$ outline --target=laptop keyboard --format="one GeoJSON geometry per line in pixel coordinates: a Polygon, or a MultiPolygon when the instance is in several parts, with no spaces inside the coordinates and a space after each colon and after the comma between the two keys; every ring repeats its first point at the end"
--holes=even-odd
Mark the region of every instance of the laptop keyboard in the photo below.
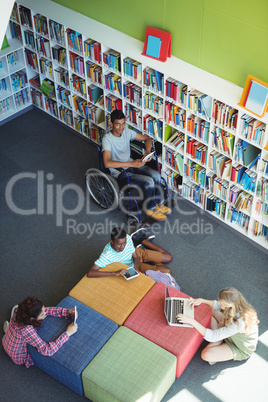
{"type": "Polygon", "coordinates": [[[173,303],[172,319],[172,323],[176,323],[180,324],[176,317],[179,314],[183,314],[184,310],[184,301],[182,300],[174,300],[173,303]]]}

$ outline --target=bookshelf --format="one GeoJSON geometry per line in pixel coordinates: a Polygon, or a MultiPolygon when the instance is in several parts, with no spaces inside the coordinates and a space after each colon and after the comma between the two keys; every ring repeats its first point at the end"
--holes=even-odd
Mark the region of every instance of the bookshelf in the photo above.
{"type": "Polygon", "coordinates": [[[6,35],[13,46],[0,53],[0,123],[19,109],[32,103],[90,140],[100,143],[103,135],[109,130],[110,112],[117,107],[123,110],[130,126],[154,139],[160,152],[159,159],[162,174],[166,179],[171,189],[260,245],[267,248],[268,206],[268,152],[264,148],[268,140],[268,117],[258,118],[238,105],[243,89],[235,85],[172,56],[165,64],[142,55],[143,43],[109,27],[54,3],[37,0],[22,0],[15,3],[6,35]],[[26,78],[25,86],[16,87],[13,74],[24,74],[26,78]],[[17,99],[23,90],[29,95],[23,106],[17,99]],[[16,69],[9,63],[9,57],[16,51],[17,60],[16,69]]]}

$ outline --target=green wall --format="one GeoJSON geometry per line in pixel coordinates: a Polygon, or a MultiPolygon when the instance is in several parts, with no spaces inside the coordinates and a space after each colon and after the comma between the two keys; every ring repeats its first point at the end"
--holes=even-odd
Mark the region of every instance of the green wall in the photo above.
{"type": "Polygon", "coordinates": [[[236,84],[243,87],[248,73],[268,83],[268,0],[131,0],[52,0],[55,2],[78,12],[138,39],[144,41],[146,27],[151,26],[172,32],[172,55],[236,84]]]}

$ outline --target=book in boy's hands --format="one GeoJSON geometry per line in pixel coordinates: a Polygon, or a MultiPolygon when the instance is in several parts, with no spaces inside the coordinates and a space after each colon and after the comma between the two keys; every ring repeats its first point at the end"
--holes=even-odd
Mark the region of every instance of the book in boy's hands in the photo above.
{"type": "Polygon", "coordinates": [[[139,276],[139,272],[138,272],[132,267],[130,267],[125,270],[128,271],[124,274],[124,278],[127,280],[133,279],[135,277],[139,276]]]}

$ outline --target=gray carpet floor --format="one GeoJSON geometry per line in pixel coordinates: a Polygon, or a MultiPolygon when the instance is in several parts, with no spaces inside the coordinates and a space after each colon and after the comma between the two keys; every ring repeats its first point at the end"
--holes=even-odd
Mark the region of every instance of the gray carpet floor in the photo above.
{"type": "MultiPolygon", "coordinates": [[[[124,214],[116,209],[108,214],[87,197],[84,182],[85,171],[90,167],[98,167],[98,159],[95,147],[88,141],[77,135],[54,119],[35,108],[0,127],[1,139],[0,180],[1,198],[1,274],[0,315],[2,323],[9,318],[11,308],[29,295],[36,295],[46,306],[57,305],[88,270],[109,240],[111,227],[124,224],[124,214]]],[[[182,198],[175,198],[175,206],[167,222],[152,224],[151,231],[156,235],[155,242],[173,253],[173,260],[169,265],[182,291],[194,297],[215,299],[220,289],[227,286],[237,287],[257,310],[260,321],[260,340],[255,354],[247,362],[226,362],[210,366],[200,359],[201,347],[180,378],[175,381],[163,401],[227,401],[265,401],[268,397],[266,381],[268,372],[268,317],[267,313],[268,275],[267,250],[258,247],[182,198]]],[[[0,345],[0,401],[41,401],[82,401],[87,399],[79,396],[34,366],[29,369],[13,364],[0,345]]],[[[4,333],[0,328],[1,338],[4,333]]]]}

